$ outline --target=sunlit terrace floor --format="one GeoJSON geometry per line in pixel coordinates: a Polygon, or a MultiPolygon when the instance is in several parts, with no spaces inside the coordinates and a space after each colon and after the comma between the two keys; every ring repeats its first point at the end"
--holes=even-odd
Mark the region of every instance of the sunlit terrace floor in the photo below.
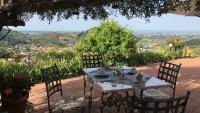
{"type": "MultiPolygon", "coordinates": [[[[190,96],[186,111],[188,113],[200,113],[200,97],[199,99],[200,93],[200,58],[195,58],[191,59],[181,59],[172,61],[170,62],[177,63],[181,63],[182,65],[178,78],[176,93],[177,96],[181,95],[186,94],[186,91],[189,90],[191,91],[191,96],[190,96]]],[[[29,100],[34,103],[35,107],[35,109],[34,113],[43,113],[48,111],[47,107],[47,103],[45,87],[44,83],[40,83],[42,84],[37,84],[32,88],[29,100]]],[[[77,77],[70,79],[63,80],[62,82],[64,93],[64,95],[83,95],[83,79],[82,75],[81,77],[77,77]]],[[[96,85],[94,89],[94,95],[93,99],[94,103],[92,109],[92,113],[99,113],[100,100],[100,96],[101,92],[100,88],[96,85]]],[[[158,69],[159,64],[153,64],[151,65],[137,67],[138,70],[151,74],[156,76],[158,69]]],[[[103,113],[114,113],[118,111],[114,108],[106,108],[103,113]]],[[[119,112],[122,113],[124,112],[119,112]]]]}

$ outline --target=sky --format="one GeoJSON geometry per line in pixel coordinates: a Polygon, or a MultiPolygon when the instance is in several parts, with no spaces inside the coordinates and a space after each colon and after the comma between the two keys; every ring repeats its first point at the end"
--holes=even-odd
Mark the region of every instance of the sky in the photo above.
{"type": "MultiPolygon", "coordinates": [[[[145,19],[135,18],[129,20],[125,17],[118,15],[117,16],[117,17],[112,16],[107,19],[109,20],[113,20],[117,21],[120,25],[128,27],[128,29],[131,29],[132,31],[137,30],[176,30],[193,31],[191,30],[199,31],[200,33],[200,17],[194,17],[184,16],[172,14],[165,14],[160,17],[156,16],[150,18],[150,22],[145,21],[145,19]]],[[[66,20],[58,21],[58,23],[55,19],[50,25],[48,21],[42,21],[37,17],[39,16],[34,16],[32,19],[27,22],[26,21],[26,25],[22,27],[9,27],[13,30],[24,31],[84,31],[89,29],[100,24],[102,21],[94,20],[87,20],[87,21],[81,18],[78,19],[76,18],[66,20]]]]}

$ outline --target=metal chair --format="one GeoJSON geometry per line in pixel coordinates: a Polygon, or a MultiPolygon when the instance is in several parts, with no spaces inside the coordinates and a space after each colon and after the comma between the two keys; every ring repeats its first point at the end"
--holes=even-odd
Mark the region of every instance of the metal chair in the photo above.
{"type": "Polygon", "coordinates": [[[41,72],[42,78],[45,83],[46,87],[47,97],[48,103],[48,107],[49,113],[52,113],[56,108],[56,110],[61,109],[63,113],[64,110],[68,110],[72,109],[72,110],[76,109],[77,110],[81,110],[81,113],[84,113],[85,108],[88,107],[89,113],[90,113],[90,106],[89,97],[70,96],[63,97],[63,94],[61,80],[61,74],[58,68],[55,63],[55,65],[44,69],[42,67],[41,72]],[[60,93],[61,98],[57,101],[55,102],[54,103],[50,101],[51,97],[56,93],[60,93]]]}
{"type": "MultiPolygon", "coordinates": [[[[86,53],[88,54],[83,54],[81,55],[82,67],[85,68],[89,68],[102,67],[104,64],[103,55],[96,54],[86,53]]],[[[85,95],[86,81],[87,83],[86,78],[86,77],[84,74],[84,95],[85,95]]]]}
{"type": "MultiPolygon", "coordinates": [[[[86,53],[81,55],[82,67],[85,68],[89,68],[102,67],[104,64],[104,59],[103,55],[98,54],[86,53]]],[[[84,74],[84,96],[85,94],[86,85],[87,79],[86,81],[86,77],[84,74]]]]}
{"type": "Polygon", "coordinates": [[[189,90],[186,95],[180,97],[167,99],[153,99],[145,98],[147,99],[143,98],[142,99],[140,98],[135,98],[135,102],[138,104],[135,105],[135,109],[136,107],[139,113],[185,113],[186,108],[187,104],[190,94],[189,90]]]}
{"type": "MultiPolygon", "coordinates": [[[[169,83],[171,84],[171,88],[173,91],[172,96],[168,95],[161,91],[157,89],[155,89],[141,90],[141,93],[139,89],[140,95],[139,93],[141,99],[142,98],[166,98],[175,97],[176,84],[178,75],[181,65],[182,64],[177,65],[177,64],[170,63],[165,61],[166,62],[161,62],[160,65],[158,72],[158,78],[162,80],[164,80],[169,83]]],[[[139,92],[137,91],[136,91],[137,93],[139,92]]]]}
{"type": "Polygon", "coordinates": [[[81,56],[82,60],[82,64],[83,68],[91,68],[100,67],[104,66],[104,59],[103,55],[98,54],[86,53],[87,54],[82,54],[81,56]]]}
{"type": "Polygon", "coordinates": [[[176,84],[178,76],[179,71],[181,67],[181,62],[179,65],[167,62],[161,62],[158,72],[158,78],[162,80],[166,80],[165,81],[170,83],[172,85],[171,87],[173,91],[173,96],[172,94],[173,98],[175,96],[176,84]]]}
{"type": "MultiPolygon", "coordinates": [[[[82,67],[85,68],[90,68],[103,67],[104,65],[104,56],[99,54],[93,53],[85,53],[81,55],[82,67]]],[[[90,100],[91,98],[90,102],[92,106],[92,95],[93,85],[93,81],[89,87],[90,87],[90,100]]],[[[83,77],[84,77],[84,95],[85,95],[87,83],[87,79],[85,74],[83,77]]],[[[104,95],[102,92],[102,99],[104,95]]]]}

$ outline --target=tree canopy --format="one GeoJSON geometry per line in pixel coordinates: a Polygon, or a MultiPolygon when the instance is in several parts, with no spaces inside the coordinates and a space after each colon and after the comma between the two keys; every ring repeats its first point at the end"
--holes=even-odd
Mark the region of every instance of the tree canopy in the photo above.
{"type": "MultiPolygon", "coordinates": [[[[24,25],[24,23],[20,21],[15,21],[17,20],[21,20],[17,17],[22,15],[22,20],[30,20],[29,19],[35,14],[39,15],[40,20],[45,20],[45,19],[51,22],[54,17],[57,17],[57,20],[68,19],[74,16],[74,15],[81,16],[85,19],[91,18],[92,19],[104,19],[108,17],[109,15],[118,13],[129,18],[139,17],[142,18],[148,18],[152,16],[156,15],[160,16],[162,14],[167,13],[170,11],[175,10],[175,8],[179,7],[184,10],[190,10],[192,2],[194,2],[191,0],[1,0],[0,7],[0,25],[11,25],[13,26],[24,25]],[[8,22],[8,18],[10,19],[8,22]]],[[[195,0],[196,9],[196,10],[200,10],[200,2],[199,0],[195,0]]]]}

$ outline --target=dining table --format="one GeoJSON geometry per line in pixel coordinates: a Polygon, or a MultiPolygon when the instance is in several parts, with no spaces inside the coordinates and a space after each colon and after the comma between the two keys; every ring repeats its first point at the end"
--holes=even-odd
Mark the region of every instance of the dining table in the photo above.
{"type": "Polygon", "coordinates": [[[101,113],[105,106],[116,106],[120,111],[120,105],[125,106],[124,103],[125,100],[126,102],[126,98],[123,97],[120,92],[126,92],[126,95],[128,95],[127,92],[134,92],[134,89],[137,88],[141,90],[144,90],[149,89],[171,87],[171,84],[163,80],[159,79],[158,78],[147,73],[137,71],[134,67],[123,66],[121,67],[109,67],[87,68],[83,68],[83,72],[86,74],[88,83],[90,87],[90,91],[91,101],[92,103],[93,84],[96,83],[101,88],[102,92],[102,94],[109,94],[109,96],[105,102],[102,97],[102,102],[101,113]],[[133,70],[134,68],[134,72],[133,70]]]}

